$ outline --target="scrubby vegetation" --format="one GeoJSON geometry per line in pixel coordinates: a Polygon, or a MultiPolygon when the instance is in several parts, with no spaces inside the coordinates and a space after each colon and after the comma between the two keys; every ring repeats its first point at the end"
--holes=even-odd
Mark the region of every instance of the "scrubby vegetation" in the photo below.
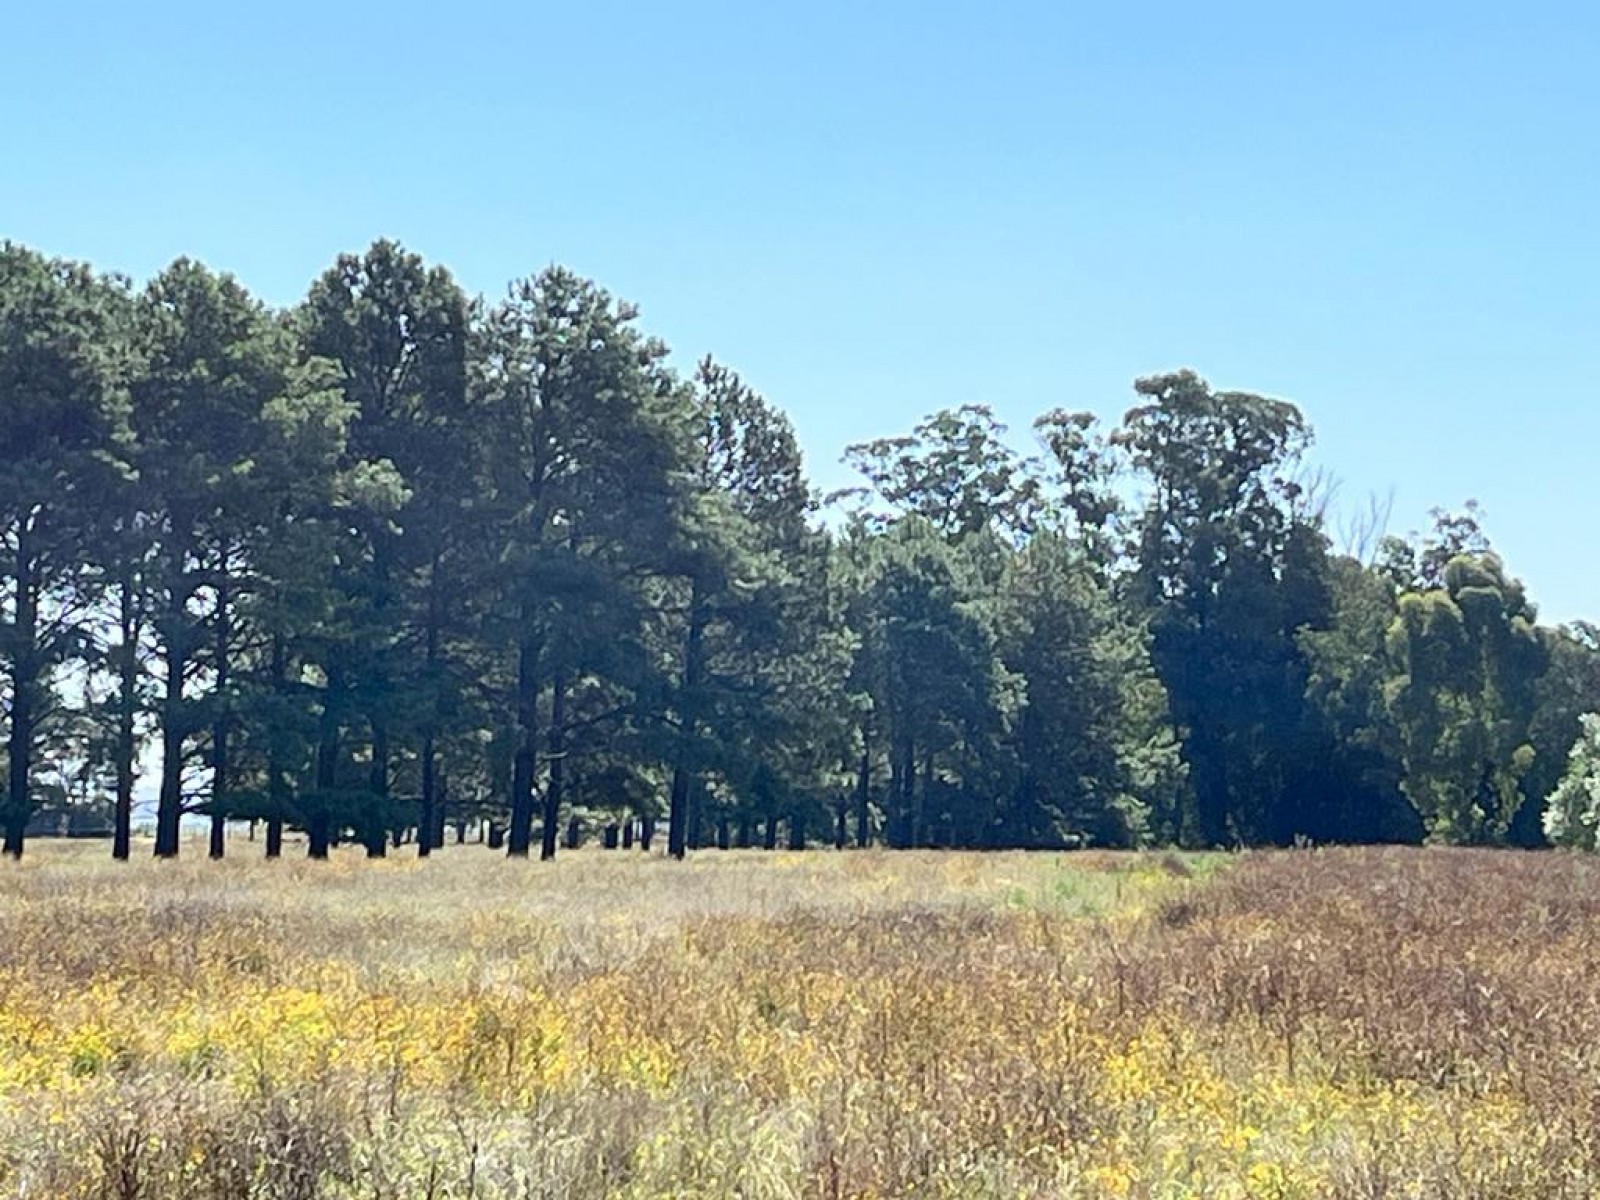
{"type": "Polygon", "coordinates": [[[7,1195],[71,1198],[752,1197],[1588,1197],[1600,1186],[1600,1052],[1591,1031],[1600,1027],[1600,867],[1585,857],[1472,850],[1260,851],[1216,873],[1217,860],[1124,855],[734,854],[676,862],[587,851],[566,856],[533,881],[519,865],[473,853],[371,864],[336,850],[330,863],[103,864],[78,848],[48,847],[0,877],[0,1182],[7,1195]]]}

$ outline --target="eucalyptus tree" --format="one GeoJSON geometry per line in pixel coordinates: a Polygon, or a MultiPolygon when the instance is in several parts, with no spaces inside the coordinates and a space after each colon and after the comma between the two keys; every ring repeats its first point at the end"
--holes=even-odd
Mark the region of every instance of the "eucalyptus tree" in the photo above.
{"type": "Polygon", "coordinates": [[[1422,817],[1432,838],[1453,843],[1490,844],[1504,841],[1526,797],[1522,787],[1535,759],[1530,733],[1538,699],[1538,686],[1548,664],[1548,648],[1535,626],[1535,612],[1521,583],[1507,574],[1498,557],[1461,555],[1447,562],[1439,586],[1402,595],[1387,639],[1395,674],[1386,691],[1399,742],[1403,790],[1422,817]]]}
{"type": "Polygon", "coordinates": [[[63,668],[84,658],[101,575],[95,566],[116,488],[126,469],[120,463],[126,440],[126,290],[119,280],[97,277],[83,265],[48,259],[11,242],[0,244],[0,428],[7,450],[0,458],[0,667],[8,767],[3,817],[5,853],[19,858],[23,851],[25,829],[35,801],[33,771],[41,740],[66,702],[59,685],[63,668]]]}
{"type": "Polygon", "coordinates": [[[843,546],[852,588],[844,610],[856,642],[847,687],[856,721],[854,805],[857,843],[866,835],[875,778],[888,777],[882,801],[884,837],[894,845],[923,844],[937,834],[984,842],[998,836],[1000,795],[1011,789],[1016,763],[1006,749],[1006,723],[1015,706],[1016,684],[998,658],[996,598],[1013,553],[1047,514],[1041,463],[1017,452],[1005,441],[1006,428],[985,405],[938,411],[917,424],[910,434],[848,446],[844,460],[865,477],[867,487],[835,498],[851,500],[851,521],[843,546]],[[918,655],[944,653],[939,662],[919,662],[918,655]]]}
{"type": "Polygon", "coordinates": [[[1174,722],[1182,738],[1196,805],[1190,837],[1209,846],[1232,841],[1284,840],[1294,833],[1298,732],[1303,726],[1305,663],[1296,639],[1301,629],[1326,625],[1325,542],[1315,516],[1297,507],[1296,465],[1311,436],[1301,413],[1287,402],[1246,393],[1214,391],[1191,371],[1140,379],[1134,387],[1144,401],[1128,412],[1115,438],[1148,483],[1148,495],[1136,522],[1138,595],[1150,615],[1154,658],[1170,697],[1174,722]]]}
{"type": "Polygon", "coordinates": [[[993,528],[1014,539],[1024,535],[1035,526],[1042,500],[1036,462],[1015,452],[1004,439],[1006,428],[985,405],[969,405],[940,411],[920,421],[910,434],[855,444],[845,450],[845,462],[866,478],[868,487],[855,497],[861,512],[880,525],[910,514],[922,518],[943,536],[955,539],[993,528]]]}
{"type": "Polygon", "coordinates": [[[1593,852],[1600,847],[1600,713],[1586,712],[1578,717],[1579,733],[1564,760],[1564,771],[1552,793],[1542,820],[1543,831],[1553,845],[1593,852]]]}
{"type": "Polygon", "coordinates": [[[1331,606],[1329,619],[1323,627],[1302,629],[1298,639],[1306,664],[1306,735],[1301,741],[1306,769],[1300,775],[1300,822],[1296,833],[1317,842],[1417,842],[1424,836],[1421,821],[1402,791],[1399,737],[1385,694],[1395,672],[1385,647],[1396,614],[1399,592],[1389,574],[1345,555],[1328,560],[1327,579],[1331,606]]]}
{"type": "Polygon", "coordinates": [[[1541,819],[1545,804],[1559,786],[1570,750],[1580,739],[1582,714],[1600,711],[1600,629],[1585,621],[1577,621],[1552,629],[1540,628],[1539,635],[1546,648],[1547,666],[1539,681],[1535,708],[1527,736],[1535,751],[1534,762],[1522,781],[1526,801],[1508,830],[1508,838],[1515,845],[1538,846],[1545,840],[1541,819]]]}

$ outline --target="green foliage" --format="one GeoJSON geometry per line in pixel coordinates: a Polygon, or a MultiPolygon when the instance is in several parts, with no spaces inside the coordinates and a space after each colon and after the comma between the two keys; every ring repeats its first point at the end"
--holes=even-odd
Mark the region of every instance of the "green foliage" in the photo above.
{"type": "Polygon", "coordinates": [[[1178,833],[1205,846],[1258,841],[1284,842],[1305,831],[1304,815],[1298,809],[1305,756],[1307,666],[1297,638],[1304,629],[1324,627],[1329,619],[1325,543],[1314,514],[1301,510],[1294,468],[1310,434],[1298,410],[1284,402],[1243,393],[1216,392],[1190,371],[1138,381],[1135,388],[1147,401],[1129,412],[1115,438],[1151,486],[1137,524],[1136,585],[1150,616],[1154,655],[1183,744],[1194,796],[1192,817],[1178,833]]]}
{"type": "Polygon", "coordinates": [[[561,266],[517,282],[496,305],[471,303],[447,272],[387,240],[337,260],[292,313],[271,312],[233,279],[180,259],[141,290],[6,244],[0,254],[0,713],[10,767],[3,816],[12,853],[38,800],[114,791],[122,856],[142,743],[160,744],[159,853],[176,854],[184,814],[209,813],[219,854],[227,817],[265,819],[273,853],[285,827],[305,829],[314,855],[353,835],[375,855],[408,830],[430,851],[448,820],[484,819],[513,853],[553,855],[566,823],[668,823],[668,849],[833,838],[906,847],[1399,840],[1542,843],[1545,809],[1584,714],[1600,708],[1600,638],[1584,624],[1549,630],[1491,551],[1477,506],[1438,512],[1427,535],[1384,539],[1372,564],[1330,554],[1320,491],[1301,466],[1311,429],[1290,402],[1212,387],[1189,370],[1136,381],[1137,404],[1108,432],[1088,412],[1053,409],[1033,422],[1034,451],[1018,451],[989,407],[967,404],[845,452],[865,484],[819,509],[789,419],[735,372],[708,356],[683,378],[631,306],[561,266]]]}
{"type": "Polygon", "coordinates": [[[1554,845],[1593,851],[1600,848],[1600,714],[1590,712],[1580,715],[1580,735],[1569,752],[1565,772],[1551,795],[1543,820],[1544,833],[1554,845]]]}
{"type": "Polygon", "coordinates": [[[101,582],[95,566],[114,523],[115,498],[126,477],[127,405],[125,392],[127,296],[122,281],[97,278],[82,265],[51,260],[9,242],[0,244],[0,428],[6,452],[0,455],[0,680],[7,747],[7,785],[0,807],[7,853],[21,855],[26,822],[37,800],[33,776],[35,762],[52,737],[52,722],[65,711],[65,698],[58,685],[64,666],[90,653],[89,630],[101,582]]]}
{"type": "Polygon", "coordinates": [[[1005,663],[1021,682],[1023,694],[1014,734],[1020,776],[1002,840],[1009,844],[1045,844],[1075,841],[1126,847],[1155,838],[1169,841],[1180,823],[1185,771],[1169,722],[1165,691],[1150,662],[1147,633],[1122,610],[1083,554],[1059,534],[1038,534],[1011,564],[1004,590],[1005,663]]]}
{"type": "Polygon", "coordinates": [[[875,497],[889,507],[885,510],[862,509],[880,525],[903,515],[919,515],[944,536],[959,537],[995,527],[1020,536],[1033,527],[1041,498],[1034,463],[1015,454],[1002,439],[1006,429],[984,405],[967,405],[955,410],[942,410],[919,423],[910,436],[880,439],[846,448],[845,461],[865,476],[871,487],[865,502],[875,497]]]}
{"type": "Polygon", "coordinates": [[[1502,842],[1525,798],[1521,787],[1535,756],[1528,738],[1547,651],[1534,626],[1535,615],[1519,582],[1507,576],[1500,561],[1491,554],[1481,557],[1457,556],[1444,567],[1441,587],[1403,595],[1387,641],[1396,676],[1388,685],[1389,706],[1399,736],[1403,788],[1436,840],[1473,844],[1502,842]]]}

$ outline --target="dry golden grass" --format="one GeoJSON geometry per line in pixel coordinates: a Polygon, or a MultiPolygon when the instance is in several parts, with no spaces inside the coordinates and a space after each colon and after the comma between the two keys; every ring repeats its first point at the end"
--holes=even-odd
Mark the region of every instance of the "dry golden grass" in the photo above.
{"type": "Polygon", "coordinates": [[[41,847],[22,866],[0,872],[0,1190],[14,1196],[139,1198],[682,1197],[1588,1197],[1600,1190],[1600,869],[1576,857],[1435,851],[1352,851],[1250,855],[1208,880],[1214,861],[1112,855],[704,854],[681,866],[631,853],[578,852],[550,865],[509,863],[478,847],[451,848],[431,861],[101,863],[101,848],[41,847]]]}

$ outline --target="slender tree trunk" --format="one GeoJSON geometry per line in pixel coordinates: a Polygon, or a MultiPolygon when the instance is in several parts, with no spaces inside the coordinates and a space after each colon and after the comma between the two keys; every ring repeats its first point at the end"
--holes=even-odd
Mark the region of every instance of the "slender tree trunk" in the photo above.
{"type": "Polygon", "coordinates": [[[131,856],[132,801],[135,778],[138,669],[138,625],[135,589],[131,574],[125,573],[119,581],[119,630],[120,640],[118,658],[119,683],[113,847],[113,859],[126,862],[131,856]]]}
{"type": "Polygon", "coordinates": [[[432,837],[433,848],[443,848],[445,842],[449,804],[449,778],[445,764],[436,764],[436,801],[432,837]]]}
{"type": "Polygon", "coordinates": [[[705,621],[698,579],[691,582],[688,625],[682,679],[680,722],[680,742],[676,755],[669,799],[668,855],[679,860],[684,858],[688,841],[691,792],[695,776],[693,761],[695,754],[694,742],[698,734],[697,714],[703,667],[703,646],[705,621]]]}
{"type": "Polygon", "coordinates": [[[927,817],[927,805],[929,789],[932,782],[933,763],[931,750],[925,748],[923,752],[923,761],[920,776],[920,786],[915,789],[914,799],[912,843],[913,848],[926,848],[931,841],[927,817]]]}
{"type": "Polygon", "coordinates": [[[848,842],[848,811],[849,807],[847,799],[841,797],[837,800],[834,827],[834,847],[838,850],[844,850],[848,842]]]}
{"type": "Polygon", "coordinates": [[[778,819],[776,814],[769,810],[763,819],[763,850],[772,851],[776,850],[778,842],[778,819]]]}
{"type": "Polygon", "coordinates": [[[656,830],[656,819],[652,816],[646,816],[641,819],[640,836],[640,850],[647,852],[651,849],[656,830]]]}
{"type": "Polygon", "coordinates": [[[187,717],[184,708],[184,681],[187,656],[183,648],[182,622],[188,618],[183,614],[174,612],[169,615],[174,624],[168,637],[162,710],[162,772],[158,802],[155,857],[172,858],[179,854],[179,838],[183,799],[182,786],[187,717]]]}
{"type": "Polygon", "coordinates": [[[700,849],[703,843],[705,790],[697,772],[691,782],[688,803],[687,828],[687,848],[691,851],[700,849]]]}
{"type": "Polygon", "coordinates": [[[912,844],[911,833],[914,790],[915,786],[914,747],[909,739],[898,740],[890,757],[890,810],[885,831],[885,841],[891,848],[906,849],[912,844]]]}
{"type": "Polygon", "coordinates": [[[668,832],[668,853],[670,857],[681,860],[685,857],[687,846],[687,832],[689,777],[689,769],[686,762],[686,752],[680,748],[674,769],[669,797],[668,832]]]}
{"type": "Polygon", "coordinates": [[[549,760],[547,782],[543,802],[543,816],[541,850],[541,860],[548,861],[556,856],[558,830],[557,825],[563,795],[565,756],[565,703],[566,677],[564,669],[557,669],[553,675],[551,709],[547,743],[549,760]]]}
{"type": "Polygon", "coordinates": [[[870,843],[871,748],[870,741],[865,741],[858,769],[855,794],[856,811],[855,816],[855,840],[858,848],[867,848],[870,843]]]}
{"type": "Polygon", "coordinates": [[[230,717],[227,690],[229,683],[231,627],[229,610],[228,557],[225,553],[220,568],[217,590],[215,657],[215,690],[218,700],[218,710],[213,723],[212,788],[209,846],[209,858],[222,859],[225,853],[225,810],[228,792],[228,740],[230,717]]]}
{"type": "Polygon", "coordinates": [[[434,844],[437,823],[436,802],[436,775],[434,734],[431,727],[424,731],[421,760],[421,793],[417,835],[418,857],[429,857],[434,844]]]}
{"type": "Polygon", "coordinates": [[[749,849],[753,842],[753,836],[752,817],[747,809],[740,812],[734,844],[737,849],[749,849]]]}
{"type": "Polygon", "coordinates": [[[806,822],[804,814],[799,812],[793,812],[789,818],[789,827],[788,850],[793,851],[803,851],[807,848],[806,835],[806,822]]]}
{"type": "Polygon", "coordinates": [[[16,598],[14,615],[17,653],[11,665],[13,689],[8,750],[8,787],[5,820],[4,853],[19,860],[23,853],[26,826],[31,812],[31,756],[34,736],[35,702],[38,685],[38,597],[30,526],[31,518],[25,518],[18,530],[15,564],[16,598]]]}
{"type": "Polygon", "coordinates": [[[715,847],[720,850],[726,850],[730,848],[731,840],[729,818],[724,814],[718,816],[715,847]]]}
{"type": "Polygon", "coordinates": [[[387,856],[388,837],[387,822],[388,813],[389,775],[388,763],[389,755],[387,725],[380,721],[372,725],[372,760],[370,768],[368,790],[376,798],[375,811],[369,819],[369,827],[363,831],[363,844],[368,858],[382,858],[387,856]]]}
{"type": "MultiPolygon", "coordinates": [[[[509,857],[528,858],[531,846],[534,799],[533,793],[537,751],[537,711],[538,685],[536,676],[537,648],[532,641],[524,641],[519,648],[517,688],[517,717],[519,740],[513,764],[509,835],[507,849],[509,857]]],[[[523,615],[525,624],[531,620],[532,614],[525,609],[523,615]]]]}
{"type": "MultiPolygon", "coordinates": [[[[269,813],[267,823],[265,855],[269,859],[281,857],[284,815],[288,812],[289,789],[283,761],[282,731],[274,729],[269,735],[268,747],[267,782],[269,813]]],[[[270,669],[274,694],[281,697],[287,690],[287,648],[282,634],[274,634],[270,654],[270,669]]]]}
{"type": "Polygon", "coordinates": [[[433,847],[441,842],[436,838],[437,782],[435,758],[436,725],[439,708],[438,682],[443,604],[439,579],[441,567],[440,556],[436,551],[430,565],[427,622],[425,637],[426,676],[431,690],[428,715],[423,731],[421,761],[421,789],[418,834],[418,857],[428,857],[433,847]]]}
{"type": "Polygon", "coordinates": [[[317,757],[316,786],[322,796],[316,810],[307,820],[308,858],[322,860],[329,858],[333,835],[332,821],[328,806],[337,783],[340,752],[340,725],[343,700],[343,674],[336,668],[329,668],[320,723],[317,757]]]}

